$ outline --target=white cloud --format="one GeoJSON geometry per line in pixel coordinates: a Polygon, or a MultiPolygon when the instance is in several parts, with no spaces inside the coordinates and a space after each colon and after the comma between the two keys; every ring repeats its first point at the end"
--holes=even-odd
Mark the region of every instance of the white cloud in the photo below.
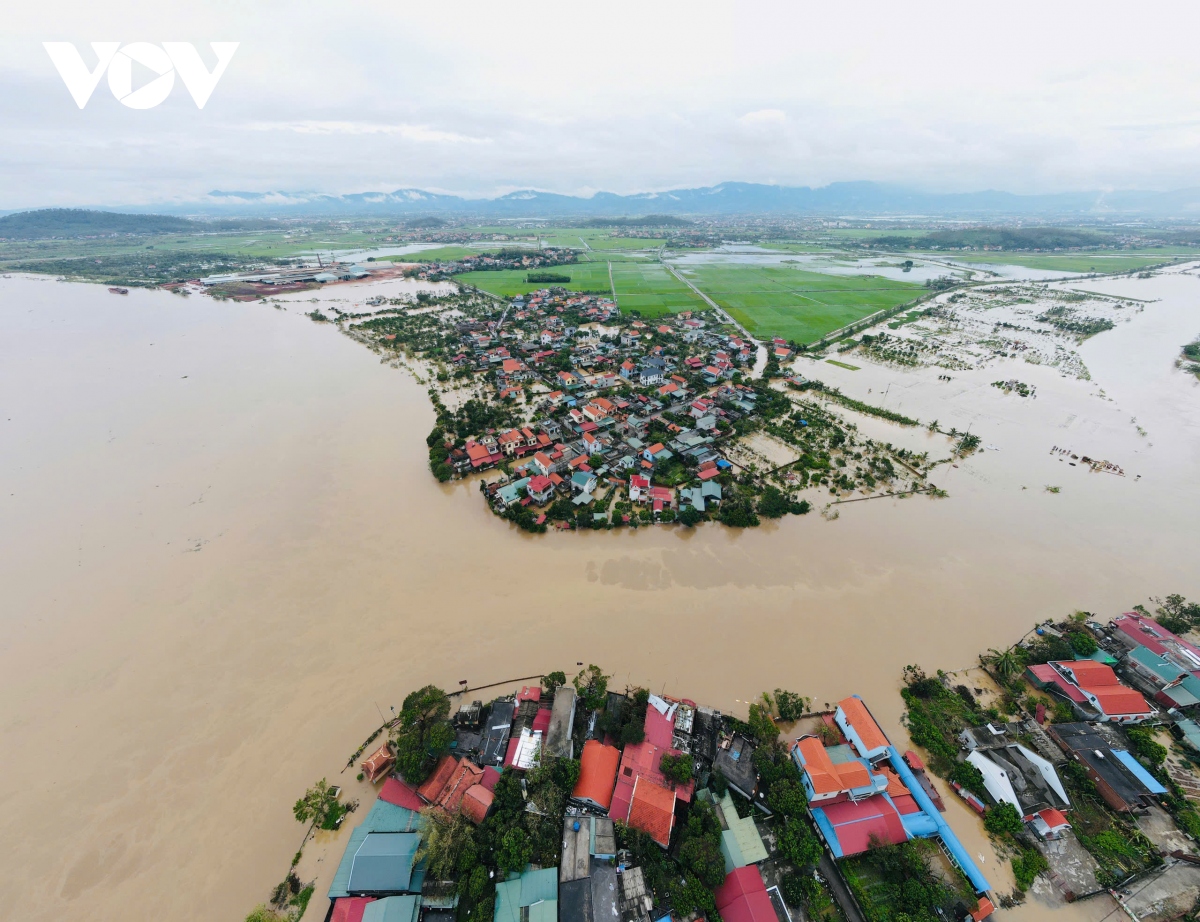
{"type": "Polygon", "coordinates": [[[599,19],[592,9],[536,0],[514,5],[344,1],[332,20],[320,0],[294,0],[286,6],[202,0],[184,6],[56,1],[7,9],[0,55],[0,209],[43,204],[116,204],[199,197],[210,189],[368,191],[422,186],[475,195],[522,188],[632,192],[742,180],[807,185],[863,178],[951,190],[1002,188],[1020,192],[1097,188],[1175,188],[1200,185],[1200,62],[1191,39],[1199,16],[1194,0],[1163,0],[1153,16],[1131,18],[1117,0],[1094,0],[1085,18],[1070,4],[1009,0],[1003,17],[949,0],[928,0],[901,17],[885,0],[865,0],[852,10],[782,0],[609,3],[599,19]],[[102,39],[243,43],[202,112],[181,87],[157,109],[136,112],[119,105],[103,81],[85,111],[77,109],[40,43],[45,40],[92,41],[102,39]]]}
{"type": "Polygon", "coordinates": [[[438,130],[425,125],[413,124],[390,124],[366,122],[303,120],[291,122],[255,122],[248,126],[251,131],[288,131],[300,134],[331,135],[397,135],[405,140],[421,143],[488,143],[491,139],[473,137],[457,133],[438,130]]]}
{"type": "Polygon", "coordinates": [[[785,126],[788,120],[787,115],[782,109],[763,109],[751,112],[740,117],[737,121],[742,125],[749,128],[760,128],[765,127],[776,128],[785,126]]]}

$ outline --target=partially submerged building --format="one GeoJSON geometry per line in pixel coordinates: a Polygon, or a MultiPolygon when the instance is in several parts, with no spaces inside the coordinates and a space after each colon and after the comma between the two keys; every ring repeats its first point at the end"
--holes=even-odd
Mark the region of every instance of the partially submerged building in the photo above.
{"type": "Polygon", "coordinates": [[[1072,661],[1056,661],[1027,667],[1026,676],[1035,687],[1057,695],[1070,703],[1078,715],[1086,720],[1098,720],[1127,725],[1140,723],[1155,716],[1157,712],[1140,693],[1123,684],[1110,666],[1088,659],[1072,661]]]}
{"type": "MultiPolygon", "coordinates": [[[[338,901],[346,898],[370,896],[376,897],[420,892],[425,877],[424,866],[415,861],[420,839],[421,816],[414,810],[378,798],[359,826],[352,830],[338,867],[334,874],[328,893],[336,909],[338,901]]],[[[365,903],[346,905],[343,914],[365,903]]]]}
{"type": "Polygon", "coordinates": [[[800,738],[792,747],[792,757],[800,769],[812,815],[819,832],[836,859],[860,854],[879,844],[897,844],[915,838],[931,838],[940,842],[946,854],[968,879],[977,894],[985,894],[990,885],[944,819],[912,771],[869,712],[861,698],[854,696],[840,701],[834,719],[845,740],[843,744],[827,747],[813,735],[800,738]]]}
{"type": "Polygon", "coordinates": [[[1051,725],[1049,734],[1070,756],[1083,765],[1104,800],[1115,810],[1126,813],[1139,811],[1155,803],[1157,797],[1168,792],[1124,746],[1123,741],[1111,730],[1101,724],[1071,723],[1051,725]]]}
{"type": "Polygon", "coordinates": [[[1010,803],[1026,821],[1032,821],[1037,814],[1047,809],[1062,810],[1070,807],[1069,798],[1053,764],[1010,736],[1007,726],[988,724],[983,727],[966,730],[960,734],[960,741],[969,750],[966,760],[981,772],[987,790],[995,803],[1010,803]]]}

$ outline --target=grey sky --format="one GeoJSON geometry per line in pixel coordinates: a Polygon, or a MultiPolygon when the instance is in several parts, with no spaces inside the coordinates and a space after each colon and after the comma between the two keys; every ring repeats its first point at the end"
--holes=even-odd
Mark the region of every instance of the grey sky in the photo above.
{"type": "Polygon", "coordinates": [[[999,188],[1020,192],[1105,188],[1166,189],[1200,185],[1200,60],[1194,38],[1200,19],[1196,3],[930,3],[619,3],[296,2],[119,3],[95,0],[9,5],[0,40],[0,208],[192,200],[211,189],[356,191],[419,187],[465,194],[493,194],[529,187],[572,193],[639,191],[737,180],[804,185],[859,179],[899,182],[939,191],[999,188]],[[198,110],[180,82],[159,108],[138,111],[120,105],[103,80],[85,110],[78,110],[40,43],[73,40],[92,66],[91,41],[193,41],[211,65],[207,41],[238,41],[242,44],[204,111],[198,110]]]}

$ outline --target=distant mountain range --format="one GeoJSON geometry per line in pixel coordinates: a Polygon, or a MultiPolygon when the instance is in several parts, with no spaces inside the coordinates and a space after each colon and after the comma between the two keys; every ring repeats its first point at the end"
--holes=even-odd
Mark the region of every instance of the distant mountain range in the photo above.
{"type": "Polygon", "coordinates": [[[267,192],[212,191],[203,201],[144,210],[196,213],[296,215],[390,215],[435,214],[510,217],[545,217],[665,214],[710,215],[934,216],[1111,215],[1158,217],[1186,217],[1200,215],[1200,188],[1170,192],[1124,191],[1021,195],[993,190],[967,193],[927,193],[899,186],[869,182],[840,182],[817,188],[730,182],[708,187],[626,195],[602,192],[586,198],[531,190],[515,192],[495,198],[467,198],[415,189],[335,195],[311,192],[267,192]]]}
{"type": "Polygon", "coordinates": [[[1200,220],[1200,188],[1163,192],[1127,190],[1022,195],[993,190],[965,193],[929,193],[894,185],[869,182],[840,182],[817,188],[732,182],[707,187],[625,195],[601,192],[586,198],[527,189],[494,198],[468,198],[413,189],[335,195],[317,192],[255,192],[215,190],[199,201],[113,207],[109,210],[129,213],[263,218],[291,216],[359,217],[368,216],[420,216],[523,218],[597,218],[621,216],[631,220],[648,215],[730,216],[735,215],[892,217],[981,219],[1030,216],[1043,220],[1110,217],[1119,220],[1178,218],[1200,220]]]}

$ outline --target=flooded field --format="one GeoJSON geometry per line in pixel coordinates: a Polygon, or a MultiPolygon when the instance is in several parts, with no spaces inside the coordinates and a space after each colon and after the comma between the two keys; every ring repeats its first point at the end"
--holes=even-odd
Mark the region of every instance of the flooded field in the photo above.
{"type": "MultiPolygon", "coordinates": [[[[1038,619],[1084,607],[1106,619],[1151,594],[1200,594],[1194,523],[1200,503],[1200,383],[1172,366],[1181,346],[1200,332],[1200,279],[1177,272],[1145,280],[1089,280],[1085,288],[1145,307],[1078,348],[1091,381],[1006,355],[965,370],[848,361],[860,369],[799,365],[857,399],[979,434],[986,449],[935,478],[949,498],[880,499],[843,506],[840,518],[792,517],[741,533],[719,527],[527,536],[487,512],[470,482],[439,486],[428,473],[424,438],[434,418],[422,387],[328,325],[310,322],[306,298],[277,307],[135,290],[120,298],[99,287],[23,278],[0,279],[0,586],[0,865],[6,869],[9,912],[21,920],[240,919],[285,872],[303,832],[290,806],[321,775],[365,796],[340,766],[407,691],[427,682],[481,684],[594,661],[616,676],[741,714],[760,690],[787,686],[821,703],[859,692],[899,743],[900,671],[908,663],[951,670],[971,665],[980,651],[1012,641],[1038,619]],[[1119,463],[1126,476],[1093,472],[1052,448],[1119,463]],[[1036,386],[1036,398],[990,386],[1011,377],[1036,386]]],[[[972,814],[948,797],[949,819],[998,888],[1011,885],[972,814]]],[[[869,436],[935,450],[946,438],[849,413],[869,436]]],[[[1114,907],[1094,902],[1052,917],[1100,920],[1114,907]]],[[[319,886],[308,917],[322,918],[328,863],[314,864],[319,886]]],[[[1034,900],[1004,919],[1051,918],[1034,900]]],[[[326,293],[358,302],[345,286],[326,293]]]]}

